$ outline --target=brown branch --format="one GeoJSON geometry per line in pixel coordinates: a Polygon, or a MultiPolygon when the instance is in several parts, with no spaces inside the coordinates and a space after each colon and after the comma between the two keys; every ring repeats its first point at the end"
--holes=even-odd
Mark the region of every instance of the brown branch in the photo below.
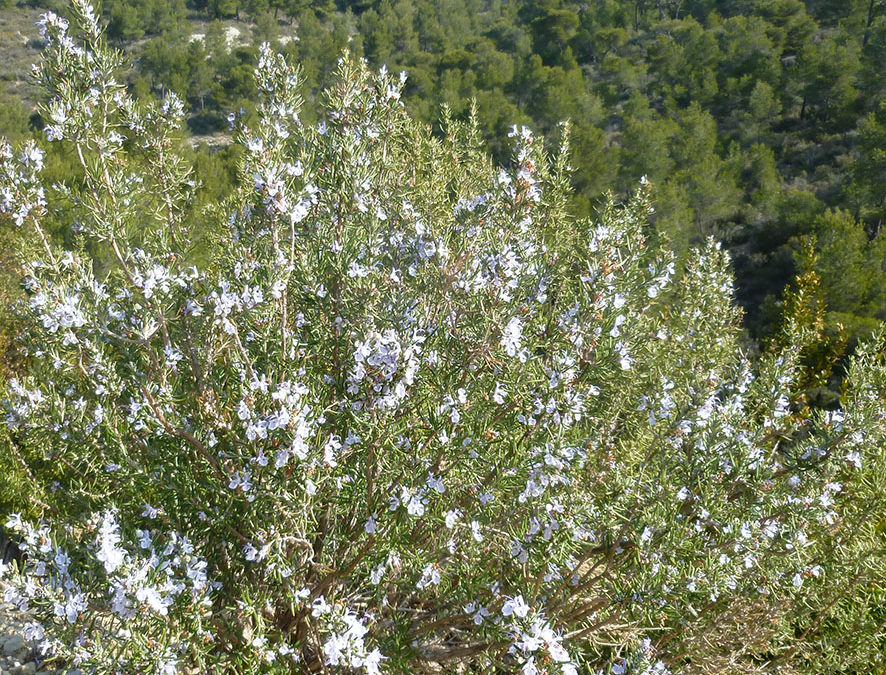
{"type": "Polygon", "coordinates": [[[173,436],[184,440],[208,461],[219,477],[226,479],[227,475],[221,467],[217,459],[208,449],[207,447],[192,434],[186,430],[178,428],[169,422],[165,417],[151,394],[145,386],[142,384],[140,388],[152,411],[165,430],[173,436]]]}

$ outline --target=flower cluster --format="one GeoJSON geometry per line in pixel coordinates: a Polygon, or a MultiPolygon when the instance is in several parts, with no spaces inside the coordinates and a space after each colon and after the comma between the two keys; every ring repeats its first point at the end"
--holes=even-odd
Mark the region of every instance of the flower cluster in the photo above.
{"type": "Polygon", "coordinates": [[[348,666],[361,669],[369,675],[377,675],[381,672],[379,668],[383,657],[378,649],[368,650],[364,642],[364,637],[369,631],[366,625],[366,621],[347,608],[329,605],[322,595],[312,603],[311,616],[320,620],[321,630],[325,637],[322,648],[326,666],[348,666]]]}
{"type": "Polygon", "coordinates": [[[113,653],[113,643],[128,643],[133,633],[143,629],[150,616],[168,617],[173,605],[199,607],[206,602],[212,589],[218,589],[218,584],[208,578],[206,560],[199,557],[189,540],[175,532],[160,532],[150,529],[134,531],[135,541],[126,541],[114,511],[107,511],[88,520],[86,532],[95,534],[87,545],[99,567],[87,573],[72,574],[76,562],[56,540],[45,523],[35,528],[15,513],[4,523],[7,530],[19,537],[19,547],[27,557],[28,573],[26,580],[15,580],[4,590],[4,600],[26,611],[34,605],[51,608],[50,620],[28,625],[28,637],[44,655],[63,650],[65,646],[52,639],[58,623],[83,627],[91,618],[86,614],[91,604],[104,603],[120,623],[100,628],[101,638],[94,632],[90,642],[80,642],[73,656],[75,663],[86,663],[113,653]]]}

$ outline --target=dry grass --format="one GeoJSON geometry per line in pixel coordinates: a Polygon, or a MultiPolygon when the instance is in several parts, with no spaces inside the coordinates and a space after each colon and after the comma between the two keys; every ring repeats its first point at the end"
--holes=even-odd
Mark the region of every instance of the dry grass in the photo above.
{"type": "Polygon", "coordinates": [[[33,108],[39,96],[38,90],[31,78],[31,64],[38,60],[41,47],[38,30],[35,24],[39,18],[42,10],[26,7],[14,7],[0,10],[0,78],[1,86],[7,93],[23,100],[29,108],[33,108]]]}

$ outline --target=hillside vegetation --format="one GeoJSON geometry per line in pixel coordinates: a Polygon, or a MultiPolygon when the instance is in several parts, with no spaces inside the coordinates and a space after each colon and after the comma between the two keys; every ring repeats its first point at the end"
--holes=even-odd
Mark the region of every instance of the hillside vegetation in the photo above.
{"type": "MultiPolygon", "coordinates": [[[[653,184],[656,209],[652,224],[682,256],[708,234],[720,238],[732,252],[738,278],[738,299],[747,311],[746,325],[754,339],[765,339],[780,320],[782,290],[796,274],[811,265],[821,277],[821,299],[828,309],[826,327],[835,357],[886,318],[885,239],[879,235],[886,211],[886,2],[881,0],[604,0],[595,1],[397,0],[243,0],[107,0],[102,8],[111,42],[131,56],[128,87],[139,98],[173,89],[188,101],[188,124],[206,204],[214,203],[228,192],[238,156],[229,144],[228,113],[243,108],[251,111],[255,93],[251,77],[261,42],[267,41],[303,67],[309,101],[302,116],[311,121],[318,108],[311,95],[327,84],[343,49],[408,76],[403,98],[412,116],[439,129],[441,105],[458,118],[474,115],[496,160],[504,162],[511,124],[525,124],[553,139],[566,119],[572,123],[574,209],[591,214],[607,191],[624,198],[642,175],[653,184]],[[802,238],[813,239],[815,257],[800,256],[802,238]]],[[[63,9],[60,2],[6,3],[0,21],[5,37],[3,65],[7,91],[0,112],[0,133],[19,137],[26,130],[35,98],[23,75],[41,47],[32,25],[41,8],[63,9]]]]}

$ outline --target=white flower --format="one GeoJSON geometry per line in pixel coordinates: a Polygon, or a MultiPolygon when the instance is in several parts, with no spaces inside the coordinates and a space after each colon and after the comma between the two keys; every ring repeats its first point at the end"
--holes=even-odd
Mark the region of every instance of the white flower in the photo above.
{"type": "Polygon", "coordinates": [[[417,589],[422,590],[431,585],[439,585],[441,578],[440,572],[438,566],[432,563],[430,563],[424,567],[421,580],[417,583],[417,589]]]}
{"type": "Polygon", "coordinates": [[[370,582],[374,585],[378,585],[383,577],[386,569],[386,566],[383,562],[374,568],[370,574],[370,582]]]}
{"type": "Polygon", "coordinates": [[[504,604],[501,611],[503,616],[508,617],[513,615],[518,618],[525,618],[527,615],[530,609],[521,594],[507,600],[504,604]]]}
{"type": "Polygon", "coordinates": [[[37,642],[44,639],[44,629],[41,624],[34,622],[29,622],[24,626],[22,634],[25,640],[32,642],[37,642]]]}
{"type": "Polygon", "coordinates": [[[97,559],[104,564],[105,571],[110,574],[123,564],[127,556],[127,552],[119,546],[121,535],[114,513],[109,511],[104,514],[100,527],[97,542],[99,549],[96,554],[97,559]]]}
{"type": "Polygon", "coordinates": [[[522,671],[523,675],[540,675],[540,672],[535,664],[534,657],[529,657],[522,667],[522,671]]]}
{"type": "Polygon", "coordinates": [[[385,658],[378,649],[375,649],[367,655],[363,660],[363,667],[365,668],[367,675],[380,675],[381,672],[380,667],[380,662],[385,658]]]}
{"type": "Polygon", "coordinates": [[[178,672],[178,661],[172,654],[167,652],[163,657],[163,659],[158,666],[158,675],[176,675],[178,672]]]}
{"type": "Polygon", "coordinates": [[[143,549],[150,549],[152,544],[152,540],[151,533],[146,530],[137,529],[136,534],[140,548],[143,549]]]}
{"type": "Polygon", "coordinates": [[[500,344],[509,356],[515,356],[519,350],[521,345],[523,324],[520,318],[514,317],[509,322],[502,333],[500,344]]]}
{"type": "Polygon", "coordinates": [[[407,514],[421,517],[425,512],[425,507],[422,499],[416,495],[412,495],[407,502],[407,514]]]}
{"type": "Polygon", "coordinates": [[[311,615],[315,618],[319,617],[331,611],[331,606],[326,602],[325,597],[321,595],[313,601],[311,615]]]}
{"type": "Polygon", "coordinates": [[[242,488],[243,492],[249,492],[252,487],[251,476],[248,471],[242,471],[238,472],[235,472],[228,484],[228,489],[235,490],[238,488],[242,488]]]}
{"type": "Polygon", "coordinates": [[[515,540],[511,542],[511,555],[517,558],[521,564],[528,562],[528,552],[521,542],[515,540]]]}
{"type": "Polygon", "coordinates": [[[136,590],[136,600],[145,605],[162,616],[168,615],[168,606],[172,604],[172,599],[161,595],[159,591],[152,587],[149,586],[145,587],[141,587],[136,590]]]}
{"type": "Polygon", "coordinates": [[[337,436],[334,435],[329,438],[324,446],[324,461],[328,466],[333,467],[337,466],[336,456],[337,452],[342,446],[341,439],[337,436]]]}
{"type": "Polygon", "coordinates": [[[497,382],[495,389],[493,393],[493,399],[495,403],[500,405],[504,403],[506,399],[508,392],[504,388],[502,382],[497,382]]]}
{"type": "Polygon", "coordinates": [[[428,488],[432,489],[442,495],[445,491],[445,486],[442,480],[430,473],[426,482],[428,488]]]}

